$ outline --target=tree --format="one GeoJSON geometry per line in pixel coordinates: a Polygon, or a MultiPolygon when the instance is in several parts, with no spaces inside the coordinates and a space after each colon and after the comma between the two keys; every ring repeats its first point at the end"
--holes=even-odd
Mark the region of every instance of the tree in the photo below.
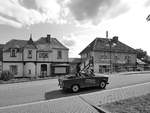
{"type": "Polygon", "coordinates": [[[141,60],[144,60],[147,56],[147,52],[141,49],[136,49],[137,53],[137,58],[141,60]]]}

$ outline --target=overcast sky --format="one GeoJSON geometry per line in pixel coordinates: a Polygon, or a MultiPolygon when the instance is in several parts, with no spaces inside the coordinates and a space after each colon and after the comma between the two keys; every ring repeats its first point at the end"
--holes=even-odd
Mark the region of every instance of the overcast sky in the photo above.
{"type": "Polygon", "coordinates": [[[114,36],[118,36],[120,41],[134,48],[141,48],[146,51],[147,51],[150,56],[150,22],[146,22],[146,18],[150,13],[150,0],[0,0],[0,43],[5,43],[12,39],[22,39],[28,40],[32,32],[33,40],[37,40],[39,38],[48,34],[51,34],[51,36],[57,38],[65,45],[70,49],[69,54],[70,57],[79,57],[79,53],[92,41],[97,37],[101,37],[105,38],[106,36],[105,34],[108,29],[109,33],[109,38],[112,38],[114,36]]]}

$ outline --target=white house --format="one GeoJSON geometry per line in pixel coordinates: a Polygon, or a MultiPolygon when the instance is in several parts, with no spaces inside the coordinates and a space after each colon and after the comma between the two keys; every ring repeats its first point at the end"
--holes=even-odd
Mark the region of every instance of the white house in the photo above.
{"type": "Polygon", "coordinates": [[[3,50],[3,70],[10,70],[16,77],[27,76],[34,77],[43,76],[53,76],[62,74],[66,74],[69,72],[68,57],[68,53],[69,49],[67,48],[62,44],[55,38],[52,38],[51,35],[47,35],[47,37],[42,37],[36,41],[33,41],[31,35],[29,40],[17,40],[13,39],[9,41],[4,45],[3,50]]]}

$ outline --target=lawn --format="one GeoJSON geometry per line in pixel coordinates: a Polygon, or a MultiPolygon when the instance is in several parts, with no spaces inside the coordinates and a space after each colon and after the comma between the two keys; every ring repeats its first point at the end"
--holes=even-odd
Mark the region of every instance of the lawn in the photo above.
{"type": "Polygon", "coordinates": [[[128,99],[115,102],[103,105],[102,106],[103,108],[111,113],[150,113],[150,94],[146,94],[148,95],[144,95],[139,97],[130,98],[128,99]]]}

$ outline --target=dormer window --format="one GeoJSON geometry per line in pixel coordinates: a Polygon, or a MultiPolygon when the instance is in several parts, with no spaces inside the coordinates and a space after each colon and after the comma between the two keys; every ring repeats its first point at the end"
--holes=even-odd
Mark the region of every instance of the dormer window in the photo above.
{"type": "Polygon", "coordinates": [[[28,58],[32,58],[32,50],[28,50],[28,58]]]}
{"type": "Polygon", "coordinates": [[[10,57],[11,56],[12,57],[16,57],[17,50],[15,49],[11,49],[10,57]]]}

